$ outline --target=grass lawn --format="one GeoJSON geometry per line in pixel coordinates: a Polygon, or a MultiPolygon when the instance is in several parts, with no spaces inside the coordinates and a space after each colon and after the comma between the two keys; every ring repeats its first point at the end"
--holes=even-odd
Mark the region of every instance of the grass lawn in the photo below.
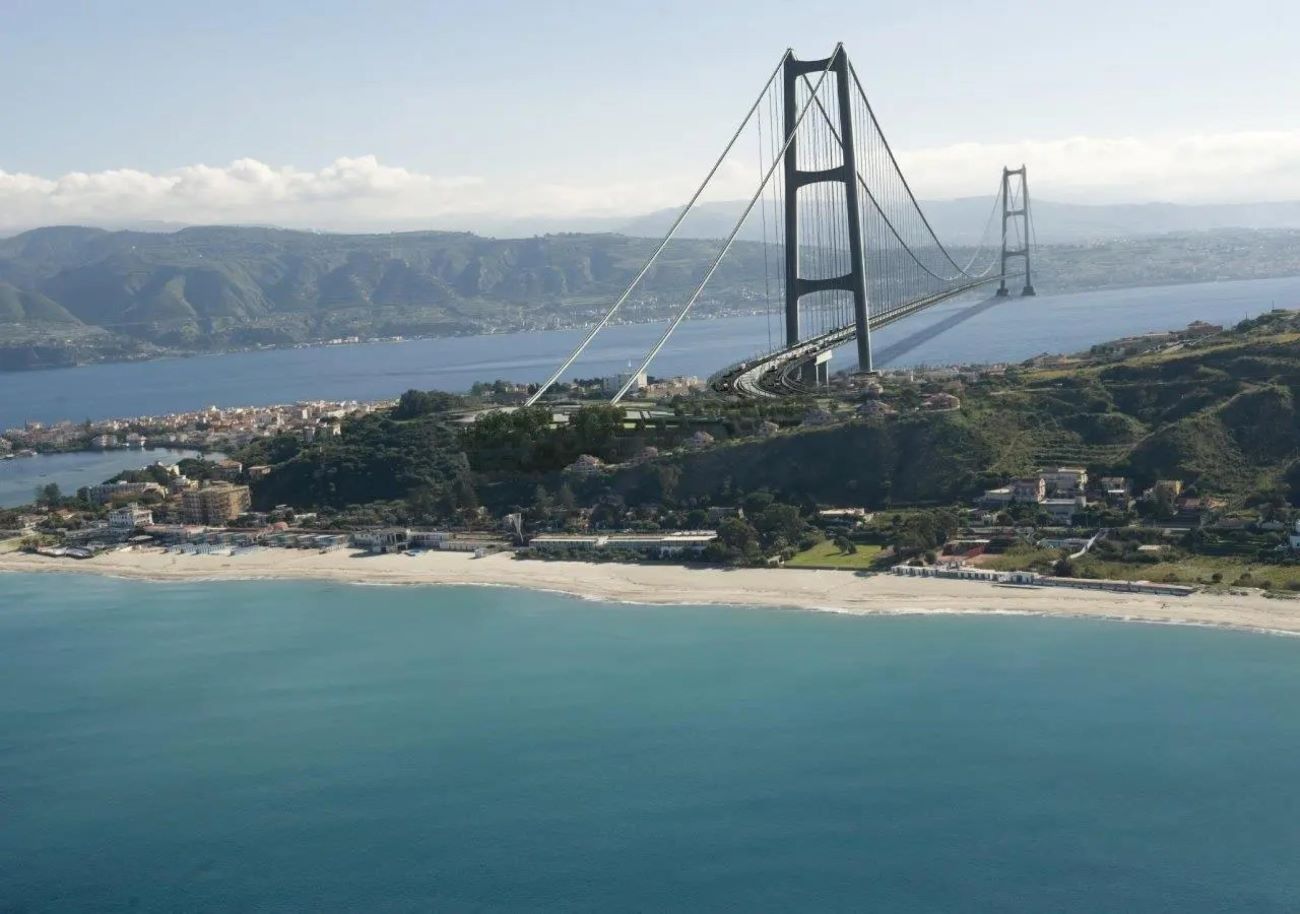
{"type": "Polygon", "coordinates": [[[979,567],[1002,571],[1021,570],[1053,564],[1060,558],[1062,551],[1057,549],[1038,548],[1023,544],[1020,544],[1007,549],[1004,553],[986,554],[980,557],[977,562],[979,567]]]}
{"type": "Polygon", "coordinates": [[[793,556],[786,564],[786,567],[827,567],[865,570],[874,568],[884,549],[876,545],[858,545],[856,553],[844,555],[829,539],[793,556]]]}
{"type": "Polygon", "coordinates": [[[1289,589],[1288,585],[1300,586],[1300,566],[1285,566],[1251,563],[1230,557],[1204,556],[1191,556],[1177,561],[1167,561],[1149,565],[1084,560],[1078,564],[1079,572],[1092,576],[1126,580],[1148,580],[1158,582],[1209,583],[1215,573],[1221,574],[1224,585],[1234,585],[1243,574],[1249,574],[1250,578],[1242,582],[1243,586],[1262,587],[1266,584],[1278,589],[1289,589]]]}

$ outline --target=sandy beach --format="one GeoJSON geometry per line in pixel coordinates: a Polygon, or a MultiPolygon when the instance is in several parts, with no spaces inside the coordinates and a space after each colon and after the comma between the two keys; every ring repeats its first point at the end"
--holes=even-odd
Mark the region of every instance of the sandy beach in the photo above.
{"type": "Polygon", "coordinates": [[[300,579],[391,585],[438,584],[511,586],[561,592],[592,599],[641,603],[716,604],[793,608],[861,614],[937,613],[1011,613],[1103,618],[1153,623],[1206,625],[1300,635],[1300,600],[1272,599],[1253,594],[1196,594],[1186,597],[1113,594],[1052,588],[1014,588],[979,582],[909,578],[825,570],[781,569],[726,569],[664,565],[598,564],[517,560],[505,553],[476,558],[464,553],[371,556],[270,549],[238,555],[180,555],[154,548],[110,553],[80,561],[14,553],[0,555],[0,572],[90,573],[153,581],[300,579]]]}

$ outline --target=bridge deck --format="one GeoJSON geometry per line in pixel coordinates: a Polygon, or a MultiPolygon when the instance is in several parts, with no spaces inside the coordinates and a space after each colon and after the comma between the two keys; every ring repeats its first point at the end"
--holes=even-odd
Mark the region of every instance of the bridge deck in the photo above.
{"type": "MultiPolygon", "coordinates": [[[[804,366],[823,354],[855,339],[856,325],[848,324],[832,331],[762,357],[731,366],[710,379],[710,385],[714,392],[746,398],[771,398],[809,393],[809,388],[798,379],[804,366]]],[[[949,290],[910,303],[883,314],[872,315],[869,319],[870,329],[874,331],[911,316],[958,295],[1002,279],[996,275],[970,282],[949,290]]]]}

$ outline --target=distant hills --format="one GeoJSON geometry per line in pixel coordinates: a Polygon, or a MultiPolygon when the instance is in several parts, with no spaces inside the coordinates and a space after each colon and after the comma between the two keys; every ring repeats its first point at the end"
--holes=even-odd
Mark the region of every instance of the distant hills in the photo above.
{"type": "MultiPolygon", "coordinates": [[[[1149,203],[1098,204],[1065,203],[1035,198],[1033,203],[1037,240],[1043,244],[1068,244],[1176,233],[1235,229],[1258,230],[1300,229],[1300,201],[1207,204],[1149,203]]],[[[445,217],[439,220],[444,229],[430,233],[427,222],[375,227],[384,234],[465,234],[469,232],[495,239],[514,239],[553,234],[622,234],[637,237],[661,238],[680,211],[676,206],[634,216],[538,216],[499,218],[472,215],[445,217]]],[[[965,245],[977,243],[989,221],[993,200],[987,196],[920,202],[938,235],[946,244],[965,245]]],[[[685,238],[714,239],[725,237],[744,208],[745,200],[701,202],[687,219],[678,235],[685,238]]],[[[179,223],[139,220],[133,222],[100,226],[109,230],[151,234],[170,233],[189,227],[179,223]]],[[[763,211],[757,208],[738,237],[747,241],[763,239],[763,211]]],[[[780,208],[769,199],[767,209],[767,238],[773,239],[780,208]]],[[[261,229],[275,226],[251,225],[231,227],[261,229]]]]}
{"type": "MultiPolygon", "coordinates": [[[[500,240],[461,232],[328,234],[260,227],[191,227],[172,232],[120,231],[67,226],[38,229],[0,240],[0,370],[57,366],[82,362],[360,337],[435,336],[580,326],[596,320],[627,285],[658,242],[651,236],[608,233],[560,234],[500,240]]],[[[1041,292],[1300,274],[1300,230],[1238,231],[1223,229],[1041,246],[1035,261],[1035,283],[1041,292]]],[[[625,320],[661,320],[676,312],[704,274],[721,243],[710,233],[730,217],[728,203],[704,207],[638,287],[619,316],[625,320]]],[[[750,238],[736,243],[695,308],[697,316],[750,313],[774,307],[781,290],[774,253],[750,238]]],[[[957,201],[950,210],[933,210],[939,233],[960,239],[945,227],[978,204],[988,213],[986,201],[957,201]]],[[[1185,211],[1140,208],[1150,227],[1188,223],[1185,211]]],[[[625,227],[630,231],[655,233],[672,214],[658,213],[625,227]]],[[[1214,210],[1214,218],[1231,222],[1233,210],[1214,210]]],[[[952,252],[963,260],[972,252],[957,243],[952,252]]],[[[1276,222],[1289,218],[1283,208],[1269,211],[1276,222]]],[[[1100,208],[1084,208],[1091,218],[1099,218],[1100,208]]],[[[1041,212],[1070,214],[1043,204],[1041,212]]]]}
{"type": "MultiPolygon", "coordinates": [[[[1072,243],[1173,233],[1233,229],[1300,229],[1300,201],[1244,204],[1078,204],[1031,200],[1036,237],[1040,244],[1072,243]]],[[[993,210],[993,198],[964,198],[953,200],[922,202],[922,207],[940,239],[947,244],[977,244],[993,210]]],[[[690,214],[680,230],[684,236],[706,238],[725,237],[744,208],[745,201],[728,201],[703,204],[690,214]]],[[[613,230],[632,235],[662,236],[679,213],[679,209],[664,209],[619,223],[613,230]]],[[[747,222],[740,237],[753,240],[762,238],[762,213],[755,213],[747,222]]],[[[768,213],[768,238],[775,237],[773,229],[775,212],[768,213]]]]}
{"type": "MultiPolygon", "coordinates": [[[[72,325],[170,349],[210,349],[353,336],[439,335],[571,325],[619,293],[650,252],[653,240],[616,235],[561,235],[511,240],[490,239],[463,233],[424,232],[381,235],[338,235],[249,227],[198,227],[167,233],[52,226],[0,240],[0,345],[17,340],[30,343],[33,335],[64,339],[72,325]]],[[[629,318],[658,305],[659,296],[675,295],[702,275],[718,243],[686,239],[674,244],[628,307],[629,318]]],[[[763,283],[762,247],[750,244],[738,246],[715,278],[714,302],[741,302],[763,283]]]]}

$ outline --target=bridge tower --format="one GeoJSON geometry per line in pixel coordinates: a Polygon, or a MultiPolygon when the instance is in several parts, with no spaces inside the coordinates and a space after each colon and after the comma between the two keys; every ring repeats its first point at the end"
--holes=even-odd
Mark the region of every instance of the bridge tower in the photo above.
{"type": "Polygon", "coordinates": [[[996,294],[1002,298],[1010,295],[1006,284],[1008,259],[1024,258],[1024,285],[1021,296],[1034,296],[1036,293],[1032,284],[1030,258],[1030,215],[1026,168],[1023,164],[1019,169],[1004,168],[1002,180],[1002,226],[1001,281],[996,294]],[[1022,244],[1019,248],[1008,248],[1008,225],[1015,220],[1020,220],[1016,233],[1022,244]],[[1019,178],[1013,184],[1012,178],[1019,178]]]}
{"type": "MultiPolygon", "coordinates": [[[[783,158],[784,175],[785,303],[786,346],[792,346],[800,342],[799,300],[803,295],[828,290],[842,290],[852,294],[859,370],[865,372],[873,371],[866,286],[850,92],[850,71],[847,55],[842,46],[837,46],[831,57],[818,60],[796,60],[792,53],[786,57],[783,69],[783,111],[784,135],[788,143],[783,158]],[[820,182],[842,183],[847,219],[847,239],[849,247],[849,272],[841,276],[810,279],[800,275],[800,240],[797,197],[801,188],[820,182]],[[828,71],[834,74],[836,88],[836,130],[842,155],[841,165],[817,171],[801,170],[797,163],[798,136],[793,136],[799,115],[796,93],[797,81],[806,74],[828,71]]],[[[821,359],[810,367],[814,375],[804,379],[815,383],[824,383],[825,361],[821,359]]]]}

